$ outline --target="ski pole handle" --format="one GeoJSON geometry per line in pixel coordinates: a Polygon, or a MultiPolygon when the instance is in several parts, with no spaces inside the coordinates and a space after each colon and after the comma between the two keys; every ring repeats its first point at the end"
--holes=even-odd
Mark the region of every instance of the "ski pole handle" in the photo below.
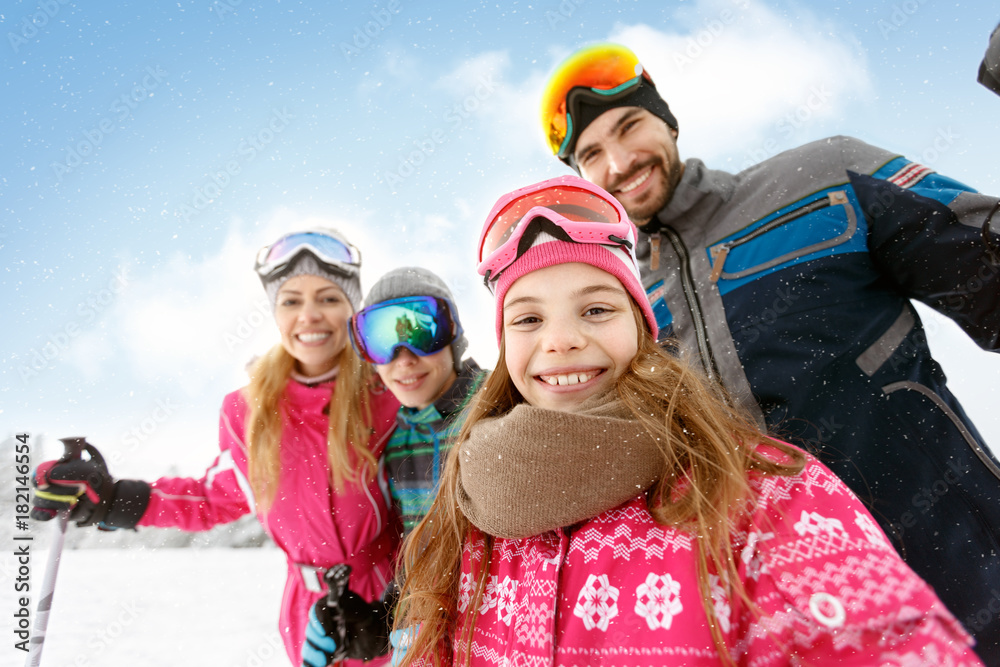
{"type": "MultiPolygon", "coordinates": [[[[29,645],[29,652],[25,662],[25,667],[39,667],[41,655],[54,593],[55,584],[69,518],[70,510],[66,509],[59,512],[56,518],[56,525],[37,608],[36,621],[29,645]]],[[[98,450],[88,443],[84,437],[60,438],[64,446],[64,452],[59,462],[66,462],[81,458],[84,451],[103,464],[103,459],[98,450]]]]}
{"type": "Polygon", "coordinates": [[[95,460],[106,469],[106,465],[102,456],[97,448],[87,442],[85,437],[70,437],[60,439],[64,446],[64,454],[60,457],[59,462],[64,463],[77,459],[82,459],[82,455],[85,451],[91,460],[95,460]]]}

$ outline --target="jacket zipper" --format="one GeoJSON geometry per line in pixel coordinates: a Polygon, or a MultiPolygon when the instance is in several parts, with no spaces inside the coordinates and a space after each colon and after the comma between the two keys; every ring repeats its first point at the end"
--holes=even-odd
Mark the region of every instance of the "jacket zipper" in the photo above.
{"type": "Polygon", "coordinates": [[[710,275],[710,282],[716,283],[721,275],[727,257],[731,249],[751,241],[768,232],[803,216],[830,206],[834,203],[843,203],[847,201],[842,191],[828,193],[829,195],[812,203],[794,210],[769,222],[743,237],[719,244],[711,249],[712,265],[712,271],[710,275]]]}
{"type": "Polygon", "coordinates": [[[689,254],[680,237],[672,228],[664,226],[661,230],[667,237],[678,256],[681,268],[680,275],[682,288],[691,314],[699,352],[707,375],[712,382],[718,381],[719,376],[709,343],[707,329],[697,293],[694,286],[694,281],[689,262],[689,254]]]}

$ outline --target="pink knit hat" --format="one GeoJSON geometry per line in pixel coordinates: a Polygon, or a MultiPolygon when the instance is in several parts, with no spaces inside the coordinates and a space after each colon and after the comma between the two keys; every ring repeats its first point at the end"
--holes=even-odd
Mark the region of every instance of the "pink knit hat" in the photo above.
{"type": "Polygon", "coordinates": [[[542,231],[528,249],[500,274],[495,287],[496,309],[496,332],[499,346],[503,325],[503,306],[506,292],[517,279],[533,271],[560,264],[577,262],[590,265],[609,273],[619,280],[642,311],[651,334],[655,340],[659,332],[657,322],[642,285],[637,261],[633,249],[626,250],[623,246],[614,246],[589,243],[580,243],[560,240],[542,231]]]}

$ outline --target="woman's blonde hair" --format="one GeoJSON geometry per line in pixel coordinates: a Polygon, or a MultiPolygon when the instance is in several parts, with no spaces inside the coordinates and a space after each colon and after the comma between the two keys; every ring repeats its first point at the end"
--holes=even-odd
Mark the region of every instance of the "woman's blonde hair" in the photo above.
{"type": "MultiPolygon", "coordinates": [[[[719,657],[727,664],[732,663],[716,616],[708,578],[714,571],[736,596],[753,608],[737,573],[737,559],[731,544],[731,522],[747,509],[751,494],[748,472],[754,470],[773,475],[795,475],[805,466],[802,452],[777,441],[768,442],[786,456],[782,464],[758,454],[755,446],[766,437],[748,415],[732,406],[721,388],[707,381],[701,373],[662,349],[650,334],[640,309],[631,303],[639,335],[638,353],[616,383],[617,395],[660,445],[667,472],[647,493],[647,507],[656,522],[691,532],[696,537],[699,589],[719,657]]],[[[514,385],[506,368],[503,340],[497,365],[469,406],[458,441],[449,456],[438,494],[429,512],[406,540],[402,556],[403,578],[402,600],[396,616],[396,628],[421,627],[405,656],[404,666],[421,657],[435,664],[450,664],[454,646],[464,647],[468,664],[476,611],[483,596],[494,538],[477,531],[459,509],[456,499],[461,445],[479,420],[505,414],[524,400],[514,385]],[[484,557],[476,562],[475,589],[461,637],[456,637],[458,617],[457,605],[463,549],[471,535],[485,539],[484,557]]]]}
{"type": "MultiPolygon", "coordinates": [[[[256,499],[258,510],[266,512],[274,502],[281,475],[280,446],[283,429],[287,426],[284,405],[285,389],[295,366],[295,359],[278,343],[256,362],[251,371],[251,380],[244,392],[250,409],[247,427],[249,481],[256,499]]],[[[337,362],[339,369],[329,408],[329,422],[327,455],[333,486],[338,491],[342,490],[346,481],[368,484],[376,473],[378,463],[368,447],[372,422],[368,389],[373,379],[371,368],[359,358],[348,343],[339,356],[337,362]]]]}

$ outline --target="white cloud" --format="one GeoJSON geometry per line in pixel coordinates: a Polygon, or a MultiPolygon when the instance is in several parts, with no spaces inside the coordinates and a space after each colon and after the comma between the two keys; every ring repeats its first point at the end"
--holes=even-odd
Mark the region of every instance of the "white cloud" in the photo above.
{"type": "Polygon", "coordinates": [[[662,31],[647,25],[619,26],[609,36],[609,40],[627,45],[637,53],[679,121],[683,152],[705,156],[742,154],[769,142],[785,149],[811,124],[838,117],[846,107],[870,94],[871,83],[864,57],[858,52],[848,35],[825,26],[809,11],[800,7],[795,17],[783,16],[757,2],[726,2],[722,0],[703,0],[697,4],[696,19],[690,19],[671,31],[662,31]]]}
{"type": "Polygon", "coordinates": [[[231,375],[231,369],[238,369],[240,375],[247,360],[278,340],[263,290],[252,268],[256,251],[264,244],[293,229],[319,223],[344,228],[335,221],[297,218],[289,212],[279,211],[269,220],[248,231],[239,219],[233,222],[221,247],[214,253],[198,260],[178,252],[154,272],[141,275],[134,269],[128,283],[104,314],[99,327],[81,338],[68,355],[68,360],[90,378],[112,371],[109,367],[125,365],[138,382],[155,383],[167,381],[178,384],[188,396],[198,396],[209,379],[231,375]]]}
{"type": "MultiPolygon", "coordinates": [[[[871,94],[872,84],[865,58],[847,32],[824,24],[808,10],[799,6],[794,16],[781,16],[759,2],[740,0],[698,0],[690,8],[678,10],[671,25],[616,25],[609,31],[606,41],[624,44],[636,52],[679,121],[682,158],[693,155],[707,159],[730,156],[740,167],[752,153],[760,158],[801,143],[802,138],[813,136],[824,121],[837,120],[849,106],[858,104],[871,94]]],[[[542,88],[552,69],[581,44],[573,44],[567,49],[554,49],[539,63],[541,68],[519,83],[506,83],[495,95],[497,102],[483,112],[490,143],[514,163],[548,155],[540,130],[537,110],[542,88]]],[[[552,174],[565,171],[552,161],[552,174]]],[[[551,174],[540,173],[539,180],[551,174]]]]}
{"type": "Polygon", "coordinates": [[[47,412],[41,421],[51,433],[86,433],[108,458],[115,474],[148,477],[165,472],[165,460],[174,463],[183,474],[198,475],[215,454],[214,431],[222,396],[246,383],[245,362],[279,340],[261,285],[251,268],[258,248],[287,232],[314,226],[338,228],[363,252],[362,286],[365,291],[384,273],[401,265],[419,265],[437,272],[452,289],[471,345],[470,352],[483,366],[491,367],[496,355],[491,298],[477,282],[472,248],[479,223],[462,234],[461,220],[438,213],[375,223],[363,212],[350,221],[280,209],[252,226],[234,219],[220,249],[200,259],[177,254],[153,274],[142,275],[133,267],[127,285],[100,314],[92,329],[78,336],[66,352],[66,359],[86,381],[87,410],[55,415],[47,412]],[[164,415],[163,404],[170,405],[169,415],[164,415]]]}
{"type": "MultiPolygon", "coordinates": [[[[461,99],[471,94],[476,95],[476,87],[484,84],[488,87],[497,80],[503,78],[510,65],[509,54],[505,51],[490,51],[481,53],[471,58],[462,61],[449,72],[437,79],[433,84],[434,88],[447,92],[451,96],[457,99],[461,99]]],[[[484,96],[491,92],[481,88],[479,95],[484,96]]]]}
{"type": "Polygon", "coordinates": [[[138,384],[164,385],[193,401],[211,395],[216,402],[219,384],[230,390],[246,382],[245,365],[252,356],[261,353],[279,340],[269,306],[252,266],[257,249],[287,232],[314,226],[333,227],[343,232],[362,252],[362,287],[365,291],[384,273],[401,265],[419,265],[437,272],[452,288],[472,340],[486,340],[485,353],[495,355],[491,337],[492,311],[487,291],[477,287],[473,247],[478,230],[440,212],[411,219],[401,215],[397,223],[376,225],[362,215],[350,221],[280,209],[250,229],[239,220],[233,220],[221,248],[200,260],[179,253],[151,275],[133,275],[92,330],[77,337],[65,357],[86,378],[99,381],[125,366],[138,384]],[[385,230],[392,229],[392,242],[387,241],[385,230]],[[475,325],[485,318],[486,328],[475,325]]]}

